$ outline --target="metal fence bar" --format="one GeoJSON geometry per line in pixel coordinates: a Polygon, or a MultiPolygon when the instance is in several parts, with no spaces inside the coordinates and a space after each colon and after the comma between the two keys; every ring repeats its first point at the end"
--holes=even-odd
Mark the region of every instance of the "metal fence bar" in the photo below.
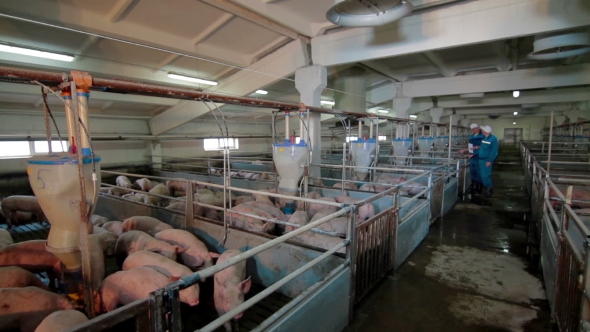
{"type": "Polygon", "coordinates": [[[98,332],[114,326],[126,320],[131,319],[140,314],[147,312],[149,309],[149,299],[140,299],[102,315],[94,318],[66,331],[69,332],[98,332]]]}
{"type": "MultiPolygon", "coordinates": [[[[346,239],[345,241],[333,247],[329,250],[291,273],[282,279],[267,288],[253,297],[221,316],[198,331],[203,332],[211,332],[233,318],[238,314],[246,310],[254,305],[277,290],[281,287],[305,272],[313,267],[326,258],[335,253],[340,249],[350,244],[346,239]]],[[[344,264],[350,264],[347,260],[344,264]]]]}

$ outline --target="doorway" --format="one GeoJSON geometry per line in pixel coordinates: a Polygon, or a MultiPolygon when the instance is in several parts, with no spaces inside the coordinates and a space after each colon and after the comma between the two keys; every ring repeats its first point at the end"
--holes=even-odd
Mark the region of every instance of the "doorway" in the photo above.
{"type": "Polygon", "coordinates": [[[523,133],[523,129],[521,128],[505,128],[504,131],[504,144],[517,144],[521,142],[522,141],[523,133]]]}

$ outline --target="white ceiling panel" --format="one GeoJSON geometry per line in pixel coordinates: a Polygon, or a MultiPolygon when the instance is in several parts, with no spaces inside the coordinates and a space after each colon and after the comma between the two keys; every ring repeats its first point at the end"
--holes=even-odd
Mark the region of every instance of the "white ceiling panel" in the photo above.
{"type": "Polygon", "coordinates": [[[210,45],[224,49],[228,51],[244,54],[249,54],[258,51],[263,47],[281,36],[279,34],[253,23],[240,18],[235,17],[221,29],[205,40],[204,39],[203,44],[210,45]]]}

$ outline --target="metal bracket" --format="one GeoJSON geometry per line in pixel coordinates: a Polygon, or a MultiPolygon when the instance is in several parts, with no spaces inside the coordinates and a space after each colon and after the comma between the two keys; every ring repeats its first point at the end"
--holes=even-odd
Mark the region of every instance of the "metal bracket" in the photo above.
{"type": "Polygon", "coordinates": [[[92,81],[93,83],[92,77],[88,72],[84,72],[80,71],[72,70],[71,73],[73,81],[75,82],[78,89],[83,89],[84,91],[88,91],[91,86],[92,88],[92,81]]]}

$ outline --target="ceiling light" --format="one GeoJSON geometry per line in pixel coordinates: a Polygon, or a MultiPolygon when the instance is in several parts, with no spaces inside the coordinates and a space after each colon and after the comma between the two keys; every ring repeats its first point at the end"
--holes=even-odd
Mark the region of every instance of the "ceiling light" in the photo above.
{"type": "Polygon", "coordinates": [[[520,95],[520,91],[515,90],[514,92],[513,90],[513,96],[514,98],[518,98],[520,95]]]}
{"type": "Polygon", "coordinates": [[[168,72],[168,77],[179,80],[187,81],[195,83],[210,85],[216,86],[219,83],[212,81],[198,78],[189,76],[182,75],[174,73],[168,72]]]}
{"type": "Polygon", "coordinates": [[[264,90],[256,90],[255,94],[256,92],[256,94],[267,95],[268,93],[268,91],[264,90]]]}
{"type": "Polygon", "coordinates": [[[31,56],[50,59],[55,60],[70,62],[74,61],[74,56],[70,55],[49,52],[38,50],[7,45],[3,44],[0,44],[0,51],[5,52],[18,54],[31,56]]]}
{"type": "Polygon", "coordinates": [[[512,113],[516,116],[517,114],[518,116],[518,111],[516,111],[512,113]]]}
{"type": "Polygon", "coordinates": [[[328,105],[332,106],[336,104],[335,103],[334,101],[325,100],[321,100],[320,104],[321,103],[323,105],[328,105]]]}
{"type": "Polygon", "coordinates": [[[379,113],[388,113],[389,111],[382,109],[378,110],[379,113]]]}
{"type": "Polygon", "coordinates": [[[419,116],[415,115],[410,115],[408,116],[412,119],[415,119],[419,116]]]}
{"type": "Polygon", "coordinates": [[[513,125],[516,125],[516,122],[513,122],[513,125]]]}

